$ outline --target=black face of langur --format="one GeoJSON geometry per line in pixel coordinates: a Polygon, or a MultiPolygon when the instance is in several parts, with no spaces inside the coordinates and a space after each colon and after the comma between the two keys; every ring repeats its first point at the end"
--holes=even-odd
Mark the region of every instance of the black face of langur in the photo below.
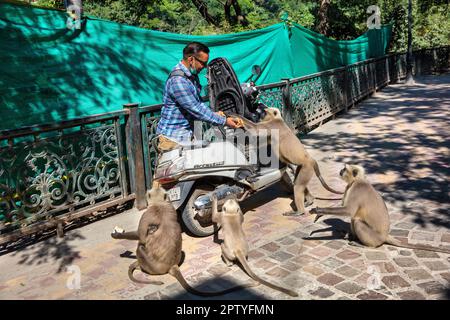
{"type": "Polygon", "coordinates": [[[357,179],[364,179],[365,174],[364,170],[361,166],[344,164],[346,165],[345,166],[339,173],[340,177],[348,184],[352,182],[357,179]]]}
{"type": "Polygon", "coordinates": [[[152,188],[148,193],[149,201],[152,202],[159,202],[166,201],[168,198],[166,191],[163,188],[159,187],[157,188],[152,188]]]}
{"type": "Polygon", "coordinates": [[[266,122],[275,119],[282,119],[280,111],[276,108],[266,108],[265,111],[265,115],[263,119],[262,118],[262,122],[266,122]]]}
{"type": "Polygon", "coordinates": [[[235,199],[227,199],[223,205],[222,207],[222,211],[226,213],[229,213],[242,214],[242,212],[238,203],[235,199]]]}

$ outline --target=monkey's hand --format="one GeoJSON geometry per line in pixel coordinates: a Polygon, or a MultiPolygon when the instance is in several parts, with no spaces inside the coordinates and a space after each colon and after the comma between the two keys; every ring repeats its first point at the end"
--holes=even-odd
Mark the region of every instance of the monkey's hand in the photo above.
{"type": "Polygon", "coordinates": [[[115,226],[112,233],[111,232],[111,237],[115,239],[118,239],[119,237],[118,235],[122,234],[126,231],[125,230],[117,226],[115,226]]]}
{"type": "Polygon", "coordinates": [[[210,199],[212,202],[212,207],[217,206],[218,201],[217,196],[213,193],[210,198],[210,199]]]}
{"type": "Polygon", "coordinates": [[[256,129],[256,123],[253,122],[245,118],[238,114],[230,112],[227,112],[226,115],[228,117],[232,117],[236,122],[238,128],[243,128],[246,130],[256,129]]]}
{"type": "Polygon", "coordinates": [[[211,197],[212,205],[212,221],[217,224],[219,224],[218,209],[218,200],[216,195],[214,194],[213,193],[211,197]]]}
{"type": "Polygon", "coordinates": [[[237,117],[234,118],[237,128],[241,128],[244,127],[244,121],[241,119],[243,118],[237,117]]]}
{"type": "Polygon", "coordinates": [[[322,217],[321,213],[321,209],[318,207],[314,208],[313,208],[309,211],[310,215],[314,215],[314,214],[316,215],[314,219],[314,223],[316,223],[320,218],[321,217],[322,217]]]}

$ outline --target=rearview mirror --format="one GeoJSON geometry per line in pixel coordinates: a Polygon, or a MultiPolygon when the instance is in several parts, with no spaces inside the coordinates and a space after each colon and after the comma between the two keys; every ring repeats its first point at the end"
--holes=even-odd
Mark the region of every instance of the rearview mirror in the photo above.
{"type": "Polygon", "coordinates": [[[257,76],[259,76],[261,73],[261,67],[258,65],[253,65],[252,68],[251,73],[252,71],[252,75],[257,76]]]}

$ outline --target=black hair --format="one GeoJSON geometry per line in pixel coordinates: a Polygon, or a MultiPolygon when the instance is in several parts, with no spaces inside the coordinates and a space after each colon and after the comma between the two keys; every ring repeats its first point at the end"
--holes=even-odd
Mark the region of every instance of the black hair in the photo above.
{"type": "Polygon", "coordinates": [[[210,51],[208,47],[205,45],[199,42],[191,42],[190,44],[189,42],[183,50],[183,59],[187,59],[187,58],[196,54],[199,52],[203,52],[209,54],[210,51]]]}

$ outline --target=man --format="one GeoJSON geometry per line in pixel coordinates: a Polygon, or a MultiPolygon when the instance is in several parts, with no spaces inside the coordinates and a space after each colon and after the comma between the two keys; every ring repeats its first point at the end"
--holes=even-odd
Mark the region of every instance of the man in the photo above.
{"type": "Polygon", "coordinates": [[[164,105],[162,109],[161,116],[156,132],[159,136],[158,148],[160,152],[170,150],[176,147],[179,143],[183,142],[192,141],[193,137],[194,121],[197,120],[205,121],[215,125],[226,125],[233,128],[237,128],[237,119],[229,118],[214,112],[201,101],[200,93],[201,87],[198,76],[199,72],[206,67],[209,59],[209,48],[204,44],[197,42],[190,42],[183,50],[183,58],[172,70],[166,83],[164,93],[163,101],[164,105]]]}

